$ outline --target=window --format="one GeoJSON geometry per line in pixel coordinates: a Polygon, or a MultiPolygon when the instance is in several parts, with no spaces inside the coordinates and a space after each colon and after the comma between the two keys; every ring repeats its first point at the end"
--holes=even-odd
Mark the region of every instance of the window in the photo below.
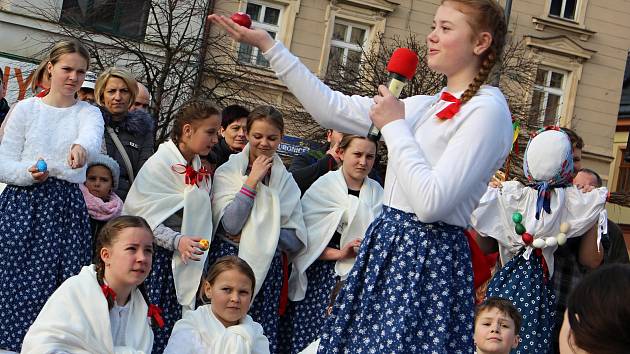
{"type": "Polygon", "coordinates": [[[99,32],[108,33],[139,40],[143,39],[145,35],[146,27],[151,0],[63,0],[60,22],[70,25],[80,27],[84,27],[99,32]]]}
{"type": "Polygon", "coordinates": [[[347,79],[357,77],[359,73],[362,54],[362,48],[367,40],[368,30],[367,26],[362,26],[339,20],[335,20],[330,45],[330,49],[326,74],[327,78],[332,79],[336,77],[342,76],[347,79]]]}
{"type": "Polygon", "coordinates": [[[578,0],[551,0],[549,13],[551,17],[552,16],[558,17],[569,20],[576,20],[576,14],[577,4],[578,0]]]}
{"type": "MultiPolygon", "coordinates": [[[[619,166],[619,171],[617,179],[617,183],[615,191],[617,192],[626,193],[630,192],[630,162],[626,162],[623,158],[619,166]]],[[[621,156],[625,156],[627,150],[623,148],[621,156]]]]}
{"type": "MultiPolygon", "coordinates": [[[[282,8],[280,7],[264,3],[252,2],[248,2],[246,8],[246,12],[252,19],[252,27],[264,29],[275,39],[280,29],[280,21],[282,13],[282,8]]],[[[265,67],[269,67],[269,63],[263,56],[261,52],[257,48],[247,44],[240,44],[238,52],[238,58],[239,62],[249,64],[265,67]]]]}
{"type": "Polygon", "coordinates": [[[539,126],[558,125],[560,116],[562,112],[562,108],[566,73],[546,68],[539,68],[537,71],[531,107],[531,120],[539,126]]]}

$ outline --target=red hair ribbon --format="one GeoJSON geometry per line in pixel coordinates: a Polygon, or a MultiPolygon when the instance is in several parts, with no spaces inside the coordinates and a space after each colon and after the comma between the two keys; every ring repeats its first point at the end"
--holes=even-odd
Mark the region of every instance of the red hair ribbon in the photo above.
{"type": "Polygon", "coordinates": [[[199,186],[199,182],[205,181],[207,185],[210,176],[210,172],[203,166],[197,171],[190,165],[177,164],[170,167],[176,173],[185,175],[185,184],[190,185],[195,185],[199,186]]]}
{"type": "Polygon", "coordinates": [[[440,94],[440,100],[448,102],[452,102],[448,106],[436,114],[437,117],[441,119],[451,119],[455,114],[459,112],[461,106],[461,102],[458,98],[445,91],[440,94]]]}
{"type": "Polygon", "coordinates": [[[116,300],[116,294],[114,290],[106,284],[101,284],[103,285],[100,285],[102,291],[106,299],[107,299],[111,298],[113,302],[114,301],[116,300]]]}
{"type": "Polygon", "coordinates": [[[153,304],[149,304],[147,316],[153,319],[159,328],[163,328],[164,324],[164,321],[161,315],[162,310],[157,306],[153,304]]]}

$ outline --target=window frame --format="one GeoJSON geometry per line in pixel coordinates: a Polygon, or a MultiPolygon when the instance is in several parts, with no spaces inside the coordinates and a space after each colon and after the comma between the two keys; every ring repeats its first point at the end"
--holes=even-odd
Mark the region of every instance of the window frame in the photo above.
{"type": "MultiPolygon", "coordinates": [[[[112,14],[113,18],[109,24],[112,26],[104,26],[96,24],[89,24],[91,16],[97,16],[93,14],[87,17],[85,23],[77,21],[70,17],[64,16],[64,4],[68,0],[61,0],[61,7],[60,11],[59,22],[71,26],[77,26],[85,27],[97,33],[110,34],[119,37],[142,41],[145,39],[149,22],[149,15],[151,3],[152,0],[140,0],[146,5],[146,12],[144,22],[140,23],[141,27],[138,34],[123,33],[120,28],[122,23],[121,17],[124,12],[123,5],[125,4],[119,3],[123,0],[115,0],[114,9],[112,14]]],[[[86,11],[87,14],[94,13],[94,0],[89,0],[87,4],[89,11],[86,11]]],[[[139,17],[133,17],[137,19],[139,17]]]]}
{"type": "Polygon", "coordinates": [[[569,76],[569,72],[568,71],[550,67],[543,65],[537,67],[536,76],[539,70],[546,70],[544,86],[535,82],[533,85],[532,99],[537,91],[543,93],[543,99],[537,113],[536,121],[538,125],[542,127],[545,121],[548,104],[549,95],[555,95],[560,97],[557,109],[556,110],[556,116],[553,124],[546,124],[549,125],[559,125],[562,119],[563,113],[565,111],[564,106],[565,105],[567,80],[569,76]],[[562,83],[560,88],[552,87],[550,85],[553,73],[562,74],[562,83]]]}
{"type": "Polygon", "coordinates": [[[581,0],[548,0],[547,15],[552,18],[568,21],[576,22],[577,24],[581,10],[580,5],[581,0]],[[566,8],[566,3],[569,1],[575,1],[575,7],[574,14],[573,18],[568,18],[563,16],[564,11],[566,8]],[[554,1],[561,1],[560,15],[551,14],[551,8],[554,1]]]}
{"type": "MultiPolygon", "coordinates": [[[[333,4],[331,2],[326,11],[324,40],[322,48],[317,74],[322,79],[326,79],[331,46],[332,37],[336,20],[350,23],[357,26],[363,26],[369,30],[366,36],[364,48],[366,51],[370,51],[376,37],[385,31],[386,16],[389,12],[394,10],[394,8],[384,10],[377,8],[373,8],[368,4],[363,3],[368,9],[358,7],[352,4],[341,3],[333,4]]],[[[359,73],[361,72],[361,68],[359,68],[359,73]]]]}
{"type": "MultiPolygon", "coordinates": [[[[340,48],[343,50],[341,67],[338,69],[341,71],[345,71],[345,67],[347,63],[349,51],[352,51],[362,53],[362,47],[365,48],[368,43],[368,39],[370,38],[371,29],[369,25],[354,22],[341,18],[336,18],[333,22],[333,31],[331,31],[331,36],[328,51],[329,52],[327,61],[330,62],[330,54],[333,47],[340,48]],[[362,45],[350,43],[350,40],[353,28],[363,29],[365,32],[362,45]],[[344,41],[333,39],[332,36],[335,24],[341,24],[347,26],[344,41]],[[347,37],[348,41],[345,40],[347,37]]],[[[326,71],[326,76],[329,75],[328,70],[330,69],[327,64],[326,71]]],[[[361,64],[359,64],[358,73],[361,71],[361,64]]]]}
{"type": "MultiPolygon", "coordinates": [[[[279,10],[278,23],[275,25],[257,21],[252,18],[252,28],[257,28],[265,30],[269,32],[275,32],[274,39],[278,38],[279,34],[282,30],[283,20],[285,10],[285,6],[267,1],[255,0],[244,1],[242,12],[246,12],[247,5],[251,3],[261,6],[261,11],[260,15],[262,19],[268,8],[279,10]]],[[[254,66],[262,68],[269,68],[269,63],[263,64],[259,64],[260,49],[254,46],[251,46],[252,50],[249,61],[241,61],[240,56],[238,59],[241,64],[254,66]]],[[[237,55],[240,55],[241,47],[248,44],[237,44],[237,55]]]]}

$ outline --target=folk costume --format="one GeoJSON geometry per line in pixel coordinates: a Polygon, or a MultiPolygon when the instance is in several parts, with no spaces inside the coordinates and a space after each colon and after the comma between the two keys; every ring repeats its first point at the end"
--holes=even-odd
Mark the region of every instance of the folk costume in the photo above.
{"type": "MultiPolygon", "coordinates": [[[[341,292],[321,337],[320,353],[354,352],[359,347],[367,352],[444,353],[473,353],[473,276],[469,246],[464,230],[492,175],[503,163],[511,147],[513,131],[507,101],[496,87],[482,86],[472,99],[464,104],[459,103],[462,92],[448,93],[444,91],[434,96],[413,96],[402,100],[405,106],[405,117],[385,125],[381,131],[388,148],[388,162],[384,192],[383,212],[370,226],[345,286],[341,292]]],[[[370,128],[369,110],[373,103],[372,97],[349,96],[333,91],[323,83],[280,43],[276,42],[264,55],[275,72],[316,121],[324,127],[365,136],[370,128]]]]}
{"type": "Polygon", "coordinates": [[[152,272],[145,281],[150,301],[163,309],[164,327],[156,330],[155,350],[160,352],[166,345],[172,328],[176,321],[180,319],[183,311],[194,310],[197,292],[208,253],[204,252],[199,261],[189,261],[185,265],[177,248],[177,244],[181,235],[196,236],[211,240],[212,234],[212,217],[210,196],[211,180],[202,165],[199,156],[195,155],[190,166],[173,141],[169,140],[160,145],[157,152],[143,165],[130,189],[124,204],[123,214],[140,216],[146,219],[155,234],[157,245],[154,250],[152,272]],[[169,242],[163,239],[170,237],[169,242]],[[174,219],[175,223],[168,223],[174,219]]]}
{"type": "Polygon", "coordinates": [[[91,237],[88,213],[79,185],[85,181],[86,167],[72,169],[67,162],[72,145],[78,144],[86,150],[88,159],[99,151],[103,132],[103,123],[99,110],[85,102],[78,101],[70,107],[61,108],[48,105],[41,98],[29,98],[16,103],[7,124],[0,150],[0,182],[8,184],[0,196],[0,297],[0,349],[19,351],[24,335],[48,299],[63,281],[79,272],[82,266],[91,263],[91,237]],[[42,158],[47,164],[48,178],[43,182],[37,184],[27,170],[42,158]]]}
{"type": "Polygon", "coordinates": [[[573,169],[571,142],[563,131],[546,128],[540,131],[529,141],[524,158],[524,170],[528,183],[527,187],[516,181],[504,182],[501,188],[490,188],[481,200],[479,207],[473,213],[472,226],[482,236],[495,238],[498,242],[503,267],[492,279],[488,287],[487,296],[496,296],[508,299],[518,308],[523,318],[520,345],[511,353],[545,353],[549,347],[554,326],[555,300],[551,279],[554,273],[554,253],[558,246],[564,244],[568,238],[582,235],[602,218],[606,221],[604,206],[607,198],[607,188],[599,188],[585,194],[571,184],[573,169]]]}
{"type": "MultiPolygon", "coordinates": [[[[257,185],[255,191],[248,190],[244,185],[248,175],[249,155],[250,149],[248,144],[242,152],[233,155],[215,171],[212,203],[213,223],[218,230],[210,250],[210,263],[224,255],[237,255],[248,263],[253,269],[256,279],[256,285],[250,314],[255,321],[261,324],[270,343],[271,353],[277,352],[279,315],[284,309],[288,300],[288,265],[300,249],[306,245],[306,234],[300,201],[300,190],[278,156],[274,155],[273,163],[269,175],[257,185]],[[238,194],[246,194],[252,200],[248,211],[234,217],[240,219],[231,221],[241,222],[240,240],[238,244],[230,241],[224,228],[224,215],[229,206],[239,198],[238,194]]],[[[240,230],[229,230],[233,235],[240,230]]]]}

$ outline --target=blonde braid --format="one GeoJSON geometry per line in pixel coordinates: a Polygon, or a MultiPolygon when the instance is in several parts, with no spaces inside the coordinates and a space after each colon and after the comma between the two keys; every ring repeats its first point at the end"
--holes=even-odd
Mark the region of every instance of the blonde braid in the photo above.
{"type": "Polygon", "coordinates": [[[496,61],[496,56],[494,52],[494,48],[488,48],[489,53],[483,61],[481,67],[479,71],[464,93],[462,95],[460,99],[462,105],[469,101],[478,91],[481,86],[487,79],[496,61]]]}

